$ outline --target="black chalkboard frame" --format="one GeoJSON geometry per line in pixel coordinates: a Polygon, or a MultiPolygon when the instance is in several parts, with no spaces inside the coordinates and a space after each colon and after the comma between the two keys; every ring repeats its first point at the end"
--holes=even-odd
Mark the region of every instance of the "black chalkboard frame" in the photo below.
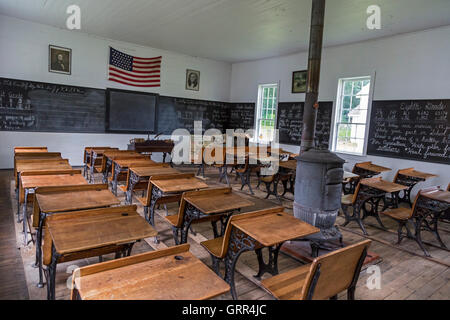
{"type": "Polygon", "coordinates": [[[105,129],[106,133],[127,134],[156,134],[158,127],[158,121],[159,99],[160,95],[156,93],[138,91],[118,89],[114,88],[107,88],[105,94],[105,104],[106,108],[105,121],[105,129]],[[110,116],[110,92],[117,92],[135,94],[140,94],[145,95],[154,96],[156,100],[155,104],[154,125],[155,130],[151,131],[133,130],[116,130],[110,129],[110,124],[109,120],[110,116]]]}

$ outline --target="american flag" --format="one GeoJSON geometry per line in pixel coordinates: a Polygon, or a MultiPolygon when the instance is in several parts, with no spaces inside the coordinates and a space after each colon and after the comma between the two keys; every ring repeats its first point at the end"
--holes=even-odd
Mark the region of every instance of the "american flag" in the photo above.
{"type": "Polygon", "coordinates": [[[162,57],[147,58],[135,57],[121,52],[110,47],[109,70],[109,76],[108,80],[117,82],[123,84],[138,87],[160,87],[160,74],[162,57]]]}

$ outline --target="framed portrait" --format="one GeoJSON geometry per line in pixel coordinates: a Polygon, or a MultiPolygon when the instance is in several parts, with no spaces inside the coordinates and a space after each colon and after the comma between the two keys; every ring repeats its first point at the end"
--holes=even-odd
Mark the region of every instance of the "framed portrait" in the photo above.
{"type": "Polygon", "coordinates": [[[199,91],[200,81],[200,71],[198,71],[187,69],[186,74],[186,90],[188,90],[199,91]]]}
{"type": "Polygon", "coordinates": [[[302,70],[304,71],[295,71],[293,72],[292,85],[292,93],[304,93],[306,92],[307,80],[307,70],[302,70]]]}
{"type": "Polygon", "coordinates": [[[49,45],[49,72],[71,75],[71,62],[72,50],[68,48],[60,47],[52,45],[49,45]]]}

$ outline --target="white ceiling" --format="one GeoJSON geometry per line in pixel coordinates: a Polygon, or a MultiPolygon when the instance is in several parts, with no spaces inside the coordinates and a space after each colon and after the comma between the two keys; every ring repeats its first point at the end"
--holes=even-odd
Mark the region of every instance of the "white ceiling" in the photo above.
{"type": "MultiPolygon", "coordinates": [[[[311,0],[0,0],[0,14],[63,28],[67,17],[66,8],[72,4],[78,4],[81,8],[81,31],[112,39],[125,41],[197,56],[232,62],[251,60],[300,52],[308,49],[311,0]]],[[[450,24],[450,0],[327,0],[324,46],[332,46],[432,28],[450,24]],[[382,12],[382,30],[370,30],[366,29],[367,7],[374,4],[380,5],[382,12]]]]}

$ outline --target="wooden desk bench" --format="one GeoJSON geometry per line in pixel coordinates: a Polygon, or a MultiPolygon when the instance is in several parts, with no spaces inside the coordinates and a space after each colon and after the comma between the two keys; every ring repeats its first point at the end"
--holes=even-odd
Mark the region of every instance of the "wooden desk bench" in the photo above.
{"type": "Polygon", "coordinates": [[[259,267],[259,272],[255,277],[260,278],[264,273],[268,272],[274,275],[278,274],[277,260],[279,251],[284,242],[290,240],[305,237],[320,231],[319,229],[300,220],[285,212],[283,206],[247,213],[232,216],[228,222],[224,236],[216,239],[206,241],[201,243],[211,255],[213,263],[213,268],[219,275],[219,262],[224,260],[225,266],[225,274],[224,279],[230,286],[233,299],[237,299],[237,295],[234,283],[234,276],[235,268],[238,258],[243,252],[255,250],[257,256],[259,267]],[[266,265],[263,258],[262,249],[266,247],[269,249],[269,261],[266,265]]]}
{"type": "Polygon", "coordinates": [[[33,206],[33,227],[37,229],[36,240],[36,258],[35,267],[39,267],[39,280],[38,287],[43,287],[42,266],[42,253],[41,249],[42,241],[42,233],[45,222],[47,216],[63,212],[92,209],[119,205],[120,201],[109,191],[107,184],[94,185],[89,185],[58,186],[54,187],[40,187],[35,190],[35,198],[33,206]]]}
{"type": "Polygon", "coordinates": [[[73,282],[73,287],[71,295],[71,300],[202,300],[214,298],[229,291],[230,286],[219,277],[197,258],[189,252],[189,244],[178,246],[102,263],[81,268],[74,271],[73,282]]]}
{"type": "Polygon", "coordinates": [[[403,185],[408,186],[408,189],[404,190],[403,196],[399,197],[399,202],[403,202],[408,203],[410,207],[412,207],[411,198],[411,192],[415,185],[416,185],[420,182],[422,182],[432,178],[437,177],[437,175],[422,172],[418,171],[413,168],[406,169],[402,169],[398,171],[393,181],[395,183],[403,185]]]}
{"type": "Polygon", "coordinates": [[[177,215],[167,216],[166,219],[172,226],[174,239],[177,245],[186,243],[190,226],[195,223],[207,221],[211,221],[214,235],[215,238],[222,236],[228,221],[232,214],[239,211],[243,208],[254,205],[254,203],[232,192],[232,188],[217,188],[213,189],[206,189],[198,191],[185,192],[182,196],[179,210],[177,215]],[[217,221],[221,220],[221,230],[217,230],[217,221]]]}
{"type": "Polygon", "coordinates": [[[22,202],[24,240],[26,246],[28,243],[28,220],[27,209],[28,195],[34,193],[34,190],[39,187],[73,185],[85,185],[88,183],[81,174],[81,170],[50,170],[46,171],[42,170],[40,171],[26,171],[21,173],[21,178],[19,187],[18,210],[20,210],[20,206],[22,202]]]}
{"type": "Polygon", "coordinates": [[[116,259],[122,254],[128,257],[131,253],[132,247],[135,242],[149,237],[154,237],[157,233],[136,211],[136,206],[126,206],[89,210],[85,211],[61,213],[47,217],[43,253],[43,264],[47,266],[46,272],[48,281],[47,290],[47,298],[51,300],[55,299],[55,285],[56,267],[59,262],[64,262],[102,255],[116,252],[116,259]]]}
{"type": "Polygon", "coordinates": [[[145,156],[138,153],[134,151],[126,150],[113,150],[109,151],[105,151],[102,157],[102,162],[101,171],[103,174],[103,183],[107,183],[109,173],[113,171],[113,161],[117,159],[151,159],[147,156],[145,156]]]}
{"type": "MultiPolygon", "coordinates": [[[[112,175],[111,180],[112,186],[112,190],[115,195],[117,195],[117,189],[120,175],[128,172],[128,167],[140,167],[151,166],[157,163],[141,155],[132,158],[122,159],[114,159],[113,162],[112,175]]],[[[122,181],[126,181],[126,174],[125,176],[122,181]]]]}
{"type": "Polygon", "coordinates": [[[145,183],[145,188],[147,188],[149,179],[154,175],[163,175],[180,173],[179,171],[173,168],[169,164],[163,163],[155,163],[154,165],[142,167],[130,167],[128,171],[127,178],[127,183],[124,189],[126,192],[126,198],[127,204],[131,204],[133,191],[138,184],[145,183]]]}

